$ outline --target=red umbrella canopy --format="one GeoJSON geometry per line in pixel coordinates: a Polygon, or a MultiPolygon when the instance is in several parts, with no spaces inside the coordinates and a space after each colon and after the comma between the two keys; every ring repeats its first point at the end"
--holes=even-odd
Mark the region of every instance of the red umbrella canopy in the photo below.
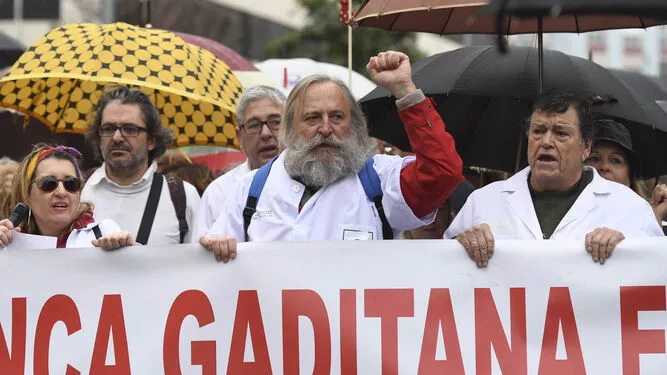
{"type": "Polygon", "coordinates": [[[231,69],[244,87],[261,84],[274,86],[273,82],[263,73],[248,60],[231,48],[214,40],[199,36],[180,32],[173,32],[187,43],[194,45],[207,50],[215,55],[219,59],[225,62],[231,69]]]}
{"type": "Polygon", "coordinates": [[[258,71],[258,69],[249,61],[232,49],[214,40],[195,35],[185,33],[175,32],[175,34],[188,43],[198,46],[207,50],[214,54],[217,57],[222,60],[233,70],[258,71]]]}
{"type": "Polygon", "coordinates": [[[666,23],[667,1],[661,0],[492,0],[365,0],[353,18],[351,25],[361,27],[371,27],[389,30],[404,31],[427,32],[441,34],[495,34],[498,30],[496,25],[497,19],[496,14],[503,10],[504,14],[502,30],[504,34],[537,33],[538,29],[536,15],[543,15],[543,32],[585,32],[603,30],[630,28],[645,28],[666,23]]]}

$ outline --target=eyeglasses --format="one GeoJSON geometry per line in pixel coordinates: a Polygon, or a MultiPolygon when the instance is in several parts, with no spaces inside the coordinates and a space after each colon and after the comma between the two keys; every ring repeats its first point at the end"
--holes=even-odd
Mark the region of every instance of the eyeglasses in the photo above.
{"type": "Polygon", "coordinates": [[[260,133],[264,125],[268,126],[270,130],[275,131],[279,130],[281,123],[281,118],[272,118],[265,121],[255,120],[251,120],[244,124],[241,124],[241,126],[247,135],[255,135],[260,133]]]}
{"type": "Polygon", "coordinates": [[[116,132],[116,130],[120,130],[122,136],[127,137],[137,137],[142,131],[147,133],[147,129],[139,126],[126,124],[126,125],[119,126],[111,124],[103,124],[99,129],[99,135],[103,137],[109,137],[113,136],[116,132]]]}
{"type": "Polygon", "coordinates": [[[34,182],[40,190],[47,193],[52,192],[57,189],[58,183],[62,181],[64,187],[67,191],[71,193],[75,193],[80,190],[82,185],[82,181],[78,178],[69,176],[62,179],[59,179],[54,176],[46,176],[34,181],[34,182]]]}

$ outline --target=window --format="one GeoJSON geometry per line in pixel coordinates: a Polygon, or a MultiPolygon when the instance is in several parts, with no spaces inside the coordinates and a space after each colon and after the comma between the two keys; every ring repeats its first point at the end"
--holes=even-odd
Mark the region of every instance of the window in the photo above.
{"type": "Polygon", "coordinates": [[[624,39],[625,48],[625,52],[628,53],[640,53],[642,49],[642,38],[638,36],[626,36],[624,39]]]}
{"type": "MultiPolygon", "coordinates": [[[[41,19],[60,19],[60,0],[23,0],[23,18],[28,20],[41,19]]],[[[0,0],[0,19],[14,19],[14,0],[0,0]]]]}
{"type": "Polygon", "coordinates": [[[9,19],[13,18],[13,1],[11,0],[0,0],[0,19],[9,19]]]}
{"type": "Polygon", "coordinates": [[[606,41],[606,37],[604,33],[600,32],[591,32],[593,33],[589,33],[589,43],[592,45],[603,45],[606,41]]]}

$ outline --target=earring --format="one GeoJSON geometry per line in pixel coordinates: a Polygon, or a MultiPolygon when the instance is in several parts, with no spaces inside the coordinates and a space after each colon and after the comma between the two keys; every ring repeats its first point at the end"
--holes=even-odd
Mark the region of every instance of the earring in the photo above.
{"type": "Polygon", "coordinates": [[[26,226],[26,230],[30,225],[31,215],[31,209],[29,209],[28,217],[26,226]]]}

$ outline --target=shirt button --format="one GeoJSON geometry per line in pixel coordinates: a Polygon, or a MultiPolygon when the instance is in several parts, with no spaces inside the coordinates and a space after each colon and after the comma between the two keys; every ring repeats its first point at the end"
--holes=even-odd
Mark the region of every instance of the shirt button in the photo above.
{"type": "Polygon", "coordinates": [[[292,187],[292,188],[295,193],[299,193],[301,191],[301,187],[299,185],[295,184],[292,187]]]}
{"type": "Polygon", "coordinates": [[[300,229],[301,228],[297,225],[296,224],[293,228],[294,233],[295,232],[298,232],[300,229]]]}

